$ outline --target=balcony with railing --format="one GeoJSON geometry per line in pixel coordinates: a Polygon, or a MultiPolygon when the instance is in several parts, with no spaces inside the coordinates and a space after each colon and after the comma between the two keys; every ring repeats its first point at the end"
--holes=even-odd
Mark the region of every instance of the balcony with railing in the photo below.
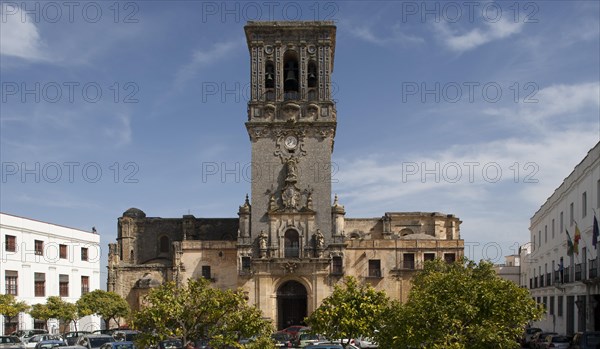
{"type": "Polygon", "coordinates": [[[299,92],[295,91],[288,91],[284,92],[284,100],[298,100],[300,95],[299,96],[299,92]]]}
{"type": "Polygon", "coordinates": [[[592,279],[597,278],[598,276],[598,259],[596,258],[589,261],[589,278],[592,279]]]}
{"type": "Polygon", "coordinates": [[[284,257],[287,258],[299,258],[299,256],[300,248],[295,246],[289,247],[290,246],[286,246],[284,252],[284,257]]]}
{"type": "Polygon", "coordinates": [[[575,281],[581,281],[582,279],[582,267],[581,263],[575,265],[575,281]]]}

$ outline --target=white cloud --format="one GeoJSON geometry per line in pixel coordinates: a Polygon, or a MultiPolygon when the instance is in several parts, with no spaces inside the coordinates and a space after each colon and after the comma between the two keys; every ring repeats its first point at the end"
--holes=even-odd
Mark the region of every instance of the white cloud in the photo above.
{"type": "Polygon", "coordinates": [[[591,106],[600,106],[600,84],[597,82],[574,85],[565,85],[563,84],[550,86],[539,91],[536,96],[531,97],[539,101],[534,103],[522,103],[519,112],[520,118],[534,122],[570,113],[578,112],[583,108],[591,106]]]}
{"type": "Polygon", "coordinates": [[[343,26],[348,28],[349,32],[354,36],[369,43],[382,46],[397,43],[423,43],[424,39],[420,37],[408,34],[404,32],[399,24],[396,24],[391,27],[391,32],[383,35],[373,33],[372,28],[364,25],[360,26],[354,25],[343,26]]]}
{"type": "Polygon", "coordinates": [[[2,19],[2,30],[0,30],[0,55],[13,56],[32,61],[48,60],[48,58],[43,51],[44,46],[42,42],[37,28],[28,15],[22,12],[20,7],[7,3],[2,3],[0,8],[2,19]]]}
{"type": "MultiPolygon", "coordinates": [[[[512,253],[508,247],[528,240],[529,219],[600,139],[599,104],[599,83],[583,83],[572,85],[554,85],[541,90],[535,96],[540,102],[533,104],[516,104],[509,108],[487,110],[488,114],[507,116],[503,121],[503,136],[491,140],[469,143],[464,138],[460,143],[431,151],[413,149],[403,152],[383,151],[375,155],[357,154],[352,158],[336,160],[339,170],[333,177],[339,181],[333,186],[350,217],[380,215],[389,210],[438,211],[457,214],[464,222],[461,228],[465,241],[481,243],[480,251],[474,254],[478,260],[485,242],[499,242],[504,256],[512,253]],[[462,176],[456,180],[455,169],[461,170],[462,176]],[[496,182],[496,168],[503,172],[496,182]],[[487,166],[489,173],[482,171],[487,166]]],[[[495,127],[496,117],[482,127],[495,127]]]]}
{"type": "Polygon", "coordinates": [[[216,44],[208,50],[197,50],[193,53],[191,61],[187,64],[180,68],[176,75],[175,84],[176,86],[181,87],[189,80],[193,78],[193,76],[197,74],[200,69],[206,66],[214,63],[231,54],[232,51],[239,47],[242,47],[243,43],[237,39],[236,41],[222,42],[216,44]]]}
{"type": "Polygon", "coordinates": [[[119,146],[125,145],[130,143],[132,139],[132,132],[131,128],[130,115],[122,112],[118,112],[116,116],[116,123],[109,128],[107,126],[104,130],[104,134],[111,140],[111,144],[113,144],[118,147],[119,146]]]}
{"type": "Polygon", "coordinates": [[[485,22],[486,28],[475,28],[465,33],[461,33],[457,30],[452,29],[447,23],[443,22],[434,24],[435,31],[446,46],[450,49],[457,52],[464,52],[493,41],[503,39],[520,32],[523,26],[523,22],[512,22],[508,19],[502,19],[496,22],[485,22]]]}

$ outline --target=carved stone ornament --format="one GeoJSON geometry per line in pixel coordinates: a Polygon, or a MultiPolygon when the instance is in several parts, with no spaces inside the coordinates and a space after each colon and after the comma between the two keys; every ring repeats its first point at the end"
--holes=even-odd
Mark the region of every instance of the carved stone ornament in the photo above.
{"type": "Polygon", "coordinates": [[[292,104],[288,104],[283,107],[282,113],[281,115],[283,120],[288,121],[294,121],[294,122],[298,119],[300,112],[300,108],[298,105],[292,104]]]}
{"type": "Polygon", "coordinates": [[[288,274],[294,273],[298,266],[297,263],[293,262],[288,262],[282,265],[281,266],[285,273],[288,274]]]}
{"type": "Polygon", "coordinates": [[[284,207],[284,209],[289,210],[298,210],[299,203],[301,197],[300,190],[292,183],[288,183],[282,191],[281,196],[284,207]]]}
{"type": "Polygon", "coordinates": [[[305,117],[313,119],[316,119],[318,115],[318,107],[314,106],[310,106],[307,108],[307,112],[305,116],[305,117]]]}
{"type": "Polygon", "coordinates": [[[275,107],[271,105],[268,105],[264,107],[263,114],[266,119],[271,120],[274,118],[275,112],[275,107]]]}
{"type": "Polygon", "coordinates": [[[324,129],[320,129],[318,134],[322,139],[329,138],[330,136],[332,139],[335,133],[335,129],[333,128],[322,128],[324,129]]]}
{"type": "Polygon", "coordinates": [[[260,138],[268,137],[270,135],[270,131],[268,128],[264,127],[256,127],[251,130],[251,137],[252,141],[255,141],[260,138]]]}

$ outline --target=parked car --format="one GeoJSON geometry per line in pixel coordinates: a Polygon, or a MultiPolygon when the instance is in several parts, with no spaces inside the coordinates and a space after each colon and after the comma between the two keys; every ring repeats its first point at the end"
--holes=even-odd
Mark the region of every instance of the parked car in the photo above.
{"type": "Polygon", "coordinates": [[[117,330],[112,334],[113,338],[117,341],[129,341],[133,342],[139,334],[141,332],[134,330],[117,330]]]}
{"type": "Polygon", "coordinates": [[[574,335],[571,345],[568,349],[595,349],[600,347],[600,331],[590,331],[586,332],[579,332],[574,335]]]}
{"type": "Polygon", "coordinates": [[[297,339],[299,332],[308,330],[310,328],[306,326],[294,325],[296,326],[291,326],[284,329],[281,331],[288,333],[294,337],[294,339],[297,339]]]}
{"type": "Polygon", "coordinates": [[[289,348],[293,347],[293,337],[289,333],[281,331],[272,334],[271,337],[275,342],[275,345],[278,347],[289,348]]]}
{"type": "Polygon", "coordinates": [[[99,348],[102,349],[136,349],[136,347],[133,341],[119,341],[115,342],[109,342],[104,344],[99,348]]]}
{"type": "Polygon", "coordinates": [[[51,349],[57,347],[62,347],[67,346],[67,344],[64,340],[60,339],[52,339],[48,340],[45,340],[41,341],[36,344],[35,349],[51,349]]]}
{"type": "Polygon", "coordinates": [[[158,349],[181,349],[183,348],[183,344],[181,340],[182,339],[167,339],[169,340],[164,340],[159,342],[158,345],[158,349]]]}
{"type": "Polygon", "coordinates": [[[84,347],[88,349],[99,349],[104,343],[114,342],[114,338],[110,335],[94,334],[88,334],[80,337],[77,341],[76,345],[84,347]]]}
{"type": "Polygon", "coordinates": [[[535,349],[543,349],[542,345],[545,341],[547,336],[552,335],[558,335],[558,333],[554,332],[538,332],[534,334],[530,343],[530,348],[535,349]]]}
{"type": "Polygon", "coordinates": [[[18,330],[10,334],[13,336],[15,336],[19,337],[22,342],[24,342],[28,339],[34,335],[39,334],[46,334],[49,332],[48,331],[41,329],[31,329],[27,330],[18,330]]]}
{"type": "Polygon", "coordinates": [[[67,345],[75,345],[79,337],[87,334],[91,334],[91,332],[85,331],[71,331],[73,332],[68,332],[64,333],[62,337],[66,341],[67,345]]]}
{"type": "Polygon", "coordinates": [[[25,349],[24,343],[23,343],[19,337],[10,335],[12,336],[0,336],[0,349],[25,349]]]}
{"type": "Polygon", "coordinates": [[[542,332],[542,328],[533,327],[529,327],[531,328],[526,328],[521,339],[521,345],[527,347],[529,347],[531,341],[534,334],[538,332],[542,332]]]}
{"type": "Polygon", "coordinates": [[[211,347],[209,345],[209,339],[204,338],[196,341],[195,342],[195,348],[198,349],[211,349],[211,347]]]}
{"type": "Polygon", "coordinates": [[[297,347],[302,348],[312,344],[318,344],[322,342],[326,342],[327,340],[324,336],[317,334],[313,334],[304,332],[299,334],[296,344],[297,347]]]}
{"type": "Polygon", "coordinates": [[[315,344],[306,346],[305,349],[344,349],[344,348],[341,344],[337,343],[323,343],[319,344],[315,344]]]}
{"type": "Polygon", "coordinates": [[[550,335],[546,336],[546,341],[541,343],[540,348],[547,349],[553,348],[556,349],[568,349],[568,348],[570,344],[570,338],[566,336],[560,335],[550,335]]]}
{"type": "Polygon", "coordinates": [[[362,337],[362,336],[354,340],[354,345],[361,349],[370,348],[368,349],[374,348],[378,348],[378,344],[371,338],[367,337],[362,337]]]}
{"type": "Polygon", "coordinates": [[[45,333],[47,334],[37,334],[24,341],[25,345],[26,348],[30,348],[31,349],[35,348],[38,343],[42,341],[55,340],[62,340],[61,336],[45,333]]]}
{"type": "Polygon", "coordinates": [[[103,334],[112,335],[115,331],[119,330],[115,328],[113,329],[106,329],[96,330],[92,331],[92,334],[103,334]]]}

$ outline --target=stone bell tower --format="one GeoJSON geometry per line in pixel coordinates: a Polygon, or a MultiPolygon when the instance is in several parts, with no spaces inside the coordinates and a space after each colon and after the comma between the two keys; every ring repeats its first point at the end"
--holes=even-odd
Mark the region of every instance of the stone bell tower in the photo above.
{"type": "Polygon", "coordinates": [[[318,257],[333,239],[331,195],[331,158],[336,128],[336,113],[335,104],[331,97],[331,75],[333,68],[336,29],[333,22],[250,22],[244,27],[251,58],[251,99],[248,104],[248,121],[246,125],[251,141],[252,155],[252,167],[250,236],[255,258],[301,258],[318,257]]]}

